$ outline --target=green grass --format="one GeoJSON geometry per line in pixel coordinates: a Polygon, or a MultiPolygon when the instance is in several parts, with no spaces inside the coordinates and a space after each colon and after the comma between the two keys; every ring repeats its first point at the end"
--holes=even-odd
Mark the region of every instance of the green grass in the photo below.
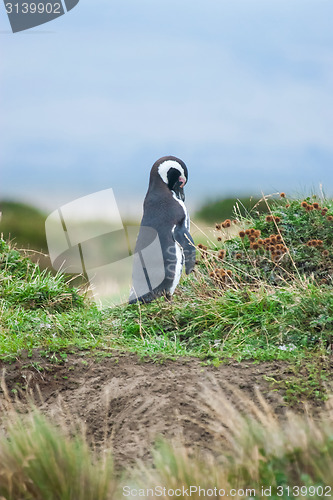
{"type": "Polygon", "coordinates": [[[83,305],[78,301],[75,307],[68,309],[68,302],[73,303],[73,291],[64,289],[64,283],[59,284],[59,297],[54,293],[47,297],[45,304],[38,307],[34,301],[35,292],[28,288],[30,295],[26,295],[20,306],[13,300],[0,299],[2,310],[1,319],[0,348],[3,356],[19,353],[21,349],[45,348],[55,350],[68,347],[109,349],[114,348],[124,348],[145,355],[155,356],[162,355],[170,357],[179,355],[198,356],[204,359],[223,358],[267,360],[272,359],[288,359],[300,356],[299,350],[329,347],[331,340],[331,330],[333,299],[330,289],[324,290],[306,282],[299,287],[272,290],[263,288],[256,291],[227,289],[223,294],[209,298],[198,295],[194,301],[191,296],[191,288],[196,277],[192,277],[183,283],[183,288],[171,305],[162,299],[146,306],[133,305],[101,310],[95,304],[83,305]],[[33,310],[25,306],[34,303],[33,310]],[[289,350],[288,346],[295,346],[297,350],[289,350]],[[280,346],[287,346],[287,350],[282,350],[280,346]],[[62,306],[65,310],[59,311],[62,306]]]}
{"type": "Polygon", "coordinates": [[[12,248],[2,240],[0,240],[0,297],[2,304],[11,308],[20,308],[28,310],[42,309],[50,313],[54,311],[59,312],[83,306],[83,298],[79,295],[78,291],[68,285],[64,276],[60,274],[53,276],[48,270],[41,270],[37,264],[32,262],[29,258],[22,256],[17,250],[12,248]]]}

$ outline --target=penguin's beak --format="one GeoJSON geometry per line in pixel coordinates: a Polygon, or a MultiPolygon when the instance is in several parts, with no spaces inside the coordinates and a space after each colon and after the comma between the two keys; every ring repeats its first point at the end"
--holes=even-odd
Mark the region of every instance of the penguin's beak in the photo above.
{"type": "Polygon", "coordinates": [[[180,187],[183,188],[186,183],[186,179],[183,177],[181,176],[179,177],[180,187]]]}

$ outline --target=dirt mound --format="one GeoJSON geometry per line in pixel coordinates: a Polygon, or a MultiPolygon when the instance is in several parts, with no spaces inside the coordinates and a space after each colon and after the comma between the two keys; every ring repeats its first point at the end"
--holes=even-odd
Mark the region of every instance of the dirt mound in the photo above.
{"type": "Polygon", "coordinates": [[[235,396],[230,387],[237,388],[251,400],[255,400],[255,387],[259,388],[276,413],[283,414],[287,408],[281,393],[272,391],[269,383],[264,378],[264,374],[279,380],[288,376],[288,364],[280,362],[254,364],[250,362],[232,363],[218,367],[204,366],[198,359],[182,359],[160,363],[149,360],[140,360],[136,355],[114,352],[111,357],[97,359],[86,353],[69,354],[62,359],[59,354],[45,358],[37,350],[32,357],[23,357],[11,364],[0,363],[0,369],[5,371],[5,379],[8,393],[17,399],[16,403],[24,411],[27,406],[27,394],[32,395],[36,404],[44,413],[57,419],[61,416],[65,420],[71,416],[86,423],[87,436],[98,445],[111,444],[117,467],[132,465],[136,460],[149,458],[151,446],[158,435],[170,438],[181,435],[187,446],[199,446],[201,450],[214,449],[214,437],[210,426],[212,415],[208,412],[202,397],[202,386],[220,385],[231,399],[235,400],[235,396]]]}

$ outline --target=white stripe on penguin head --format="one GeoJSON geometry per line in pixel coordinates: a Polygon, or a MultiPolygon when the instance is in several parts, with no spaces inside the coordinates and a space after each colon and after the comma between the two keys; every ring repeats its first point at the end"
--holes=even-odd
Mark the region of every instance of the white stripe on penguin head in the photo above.
{"type": "Polygon", "coordinates": [[[168,172],[171,168],[175,168],[176,169],[180,172],[181,176],[185,178],[187,182],[187,180],[183,168],[177,161],[173,160],[167,160],[160,164],[158,168],[158,172],[163,181],[167,184],[168,184],[168,178],[167,176],[168,172]]]}

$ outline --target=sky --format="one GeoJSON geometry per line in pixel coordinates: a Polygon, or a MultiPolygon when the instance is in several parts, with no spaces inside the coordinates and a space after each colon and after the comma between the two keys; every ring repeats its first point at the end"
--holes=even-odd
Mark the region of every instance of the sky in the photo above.
{"type": "Polygon", "coordinates": [[[21,33],[11,33],[4,7],[0,6],[0,198],[30,202],[50,212],[67,203],[100,190],[112,188],[123,215],[139,214],[147,188],[150,168],[159,157],[171,154],[179,157],[188,165],[189,179],[186,189],[187,204],[194,210],[208,200],[224,197],[284,191],[299,197],[318,190],[321,183],[328,196],[333,196],[333,1],[329,0],[209,0],[202,1],[177,0],[81,0],[74,9],[54,21],[21,33]]]}

